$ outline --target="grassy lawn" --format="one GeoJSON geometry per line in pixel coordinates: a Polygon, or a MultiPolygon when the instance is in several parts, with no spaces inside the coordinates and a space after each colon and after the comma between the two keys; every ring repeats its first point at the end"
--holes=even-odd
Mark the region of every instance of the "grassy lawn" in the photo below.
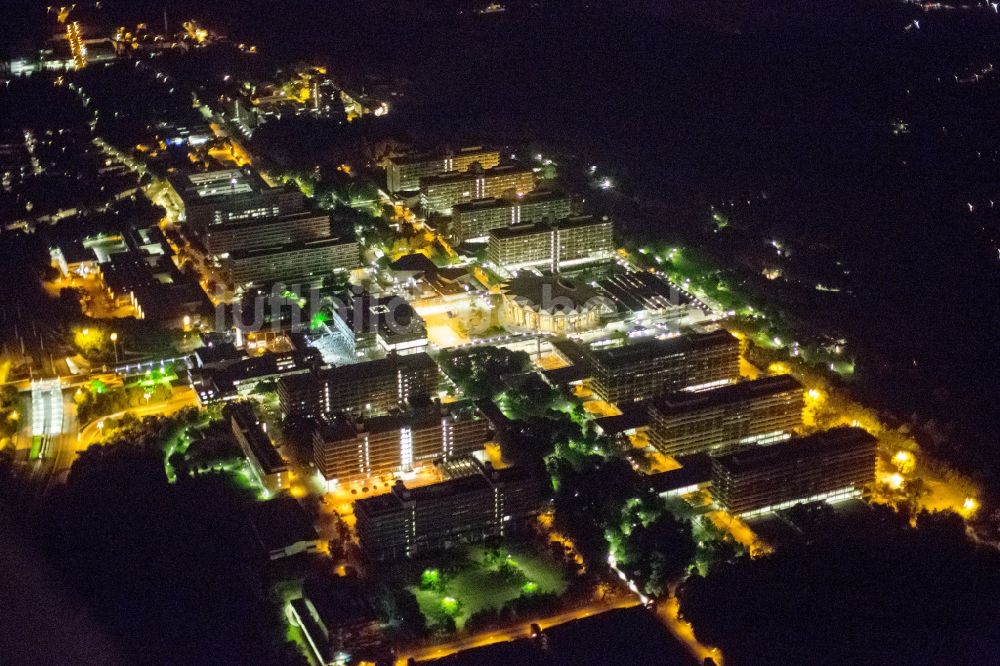
{"type": "MultiPolygon", "coordinates": [[[[536,552],[526,545],[503,546],[500,557],[489,558],[489,549],[477,546],[466,549],[462,560],[448,571],[440,571],[435,577],[441,582],[433,589],[421,589],[420,572],[416,572],[416,579],[409,589],[414,593],[429,626],[439,625],[449,615],[454,618],[457,629],[462,629],[467,619],[479,610],[499,607],[525,594],[562,593],[569,587],[563,570],[544,555],[536,552]]],[[[429,561],[427,571],[433,570],[433,563],[429,561]]]]}

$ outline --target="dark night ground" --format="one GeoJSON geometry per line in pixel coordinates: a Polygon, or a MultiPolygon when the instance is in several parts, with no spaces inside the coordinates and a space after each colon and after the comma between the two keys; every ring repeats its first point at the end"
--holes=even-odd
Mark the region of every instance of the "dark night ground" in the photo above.
{"type": "MultiPolygon", "coordinates": [[[[998,423],[996,342],[998,277],[996,255],[985,239],[998,220],[985,217],[983,232],[961,212],[964,201],[996,196],[1000,172],[995,161],[973,159],[976,150],[988,155],[997,147],[997,85],[941,91],[933,82],[972,63],[996,58],[998,21],[924,17],[925,29],[917,36],[902,31],[913,10],[879,3],[761,3],[753,21],[742,23],[742,36],[695,27],[661,26],[651,19],[559,11],[525,21],[502,16],[487,27],[466,18],[443,18],[394,3],[298,2],[255,12],[252,3],[188,3],[193,13],[229,32],[244,34],[271,52],[328,53],[336,63],[408,74],[436,101],[432,122],[425,115],[426,135],[481,137],[485,126],[501,140],[537,139],[592,153],[604,163],[620,165],[630,186],[663,197],[678,216],[652,231],[687,238],[690,211],[709,203],[768,190],[770,203],[744,220],[758,237],[771,232],[824,238],[854,267],[860,298],[816,317],[834,320],[887,361],[878,374],[864,377],[890,402],[927,404],[949,418],[957,405],[993,434],[998,423]],[[922,375],[958,399],[937,402],[926,389],[910,394],[914,359],[922,375]],[[887,123],[900,116],[911,123],[912,133],[899,142],[886,135],[887,123]]],[[[65,647],[100,648],[102,640],[82,621],[75,641],[76,606],[47,596],[41,615],[67,630],[65,647]]],[[[40,620],[22,623],[18,649],[57,642],[58,632],[32,642],[23,637],[43,634],[50,625],[40,620]]],[[[962,591],[972,598],[997,598],[973,582],[962,591]]],[[[931,581],[950,570],[946,561],[934,560],[931,581]]],[[[931,623],[923,634],[948,634],[949,627],[931,623]]],[[[961,551],[960,561],[982,566],[982,560],[961,551]]],[[[207,562],[225,568],[215,552],[205,552],[207,562]]],[[[907,663],[945,663],[930,657],[907,663]]]]}

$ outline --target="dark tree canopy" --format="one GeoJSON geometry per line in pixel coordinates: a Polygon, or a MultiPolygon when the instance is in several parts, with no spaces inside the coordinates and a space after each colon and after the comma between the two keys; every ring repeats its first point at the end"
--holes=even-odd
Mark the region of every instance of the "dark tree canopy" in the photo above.
{"type": "Polygon", "coordinates": [[[729,664],[942,664],[983,663],[994,659],[1000,645],[1000,552],[968,541],[962,521],[956,514],[921,514],[916,528],[910,528],[907,518],[885,509],[876,509],[859,519],[832,526],[827,536],[811,544],[785,547],[769,557],[754,559],[744,558],[713,568],[705,578],[693,576],[680,589],[682,613],[693,623],[700,640],[721,647],[729,664]]]}

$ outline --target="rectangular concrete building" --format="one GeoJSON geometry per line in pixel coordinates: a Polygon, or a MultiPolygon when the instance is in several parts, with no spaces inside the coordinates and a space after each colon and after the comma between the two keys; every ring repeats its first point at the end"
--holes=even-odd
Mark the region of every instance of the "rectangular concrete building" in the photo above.
{"type": "Polygon", "coordinates": [[[535,176],[532,168],[516,164],[506,164],[487,169],[472,168],[468,171],[441,174],[429,176],[420,179],[421,200],[426,211],[450,215],[455,205],[485,198],[510,197],[533,191],[535,187],[535,176]]]}
{"type": "Polygon", "coordinates": [[[664,455],[674,456],[705,452],[718,452],[737,445],[750,443],[765,444],[785,439],[802,428],[803,398],[803,386],[790,375],[778,375],[728,385],[700,392],[674,392],[655,397],[649,403],[649,437],[652,444],[664,455]]]}
{"type": "Polygon", "coordinates": [[[235,251],[247,252],[272,247],[280,247],[299,242],[307,242],[326,238],[331,235],[331,225],[329,215],[322,213],[313,213],[304,211],[275,217],[222,223],[208,227],[202,237],[202,241],[208,254],[214,256],[226,255],[235,251]]]}
{"type": "Polygon", "coordinates": [[[587,356],[592,368],[592,388],[602,400],[613,403],[625,403],[648,399],[665,392],[686,389],[708,388],[735,382],[739,377],[739,341],[727,331],[720,329],[705,333],[692,332],[666,339],[648,338],[618,347],[588,350],[587,356]]]}
{"type": "Polygon", "coordinates": [[[357,534],[363,550],[372,560],[392,560],[411,557],[465,543],[476,542],[495,536],[501,537],[520,530],[530,517],[538,513],[541,500],[541,485],[526,469],[515,467],[496,470],[488,463],[476,463],[478,474],[449,480],[432,485],[409,489],[400,480],[389,494],[359,500],[354,503],[357,534]]]}
{"type": "Polygon", "coordinates": [[[337,414],[384,414],[415,398],[432,396],[437,391],[440,378],[437,364],[428,354],[422,352],[404,356],[392,355],[383,359],[325,369],[315,372],[282,378],[278,383],[278,393],[283,416],[317,416],[337,414]]]}
{"type": "Polygon", "coordinates": [[[435,404],[409,412],[361,419],[341,417],[320,421],[313,432],[313,453],[317,467],[327,481],[338,481],[410,471],[416,466],[437,461],[446,461],[482,450],[489,431],[489,423],[471,403],[451,403],[446,405],[435,404]]]}
{"type": "Polygon", "coordinates": [[[538,222],[491,229],[488,233],[487,258],[497,267],[506,271],[515,271],[527,268],[536,268],[554,272],[580,265],[608,261],[614,256],[613,224],[609,219],[590,216],[574,216],[551,223],[538,222]]]}
{"type": "Polygon", "coordinates": [[[491,169],[500,163],[499,151],[475,146],[462,148],[457,151],[444,151],[434,154],[407,155],[390,159],[386,168],[387,190],[391,192],[415,190],[420,187],[420,179],[442,173],[465,172],[475,163],[484,169],[491,169]]]}
{"type": "Polygon", "coordinates": [[[491,229],[513,226],[533,222],[554,221],[570,217],[572,213],[571,198],[565,193],[549,190],[536,190],[511,199],[497,198],[479,199],[457,205],[452,208],[452,222],[450,228],[451,239],[456,243],[471,241],[487,241],[491,229]]]}
{"type": "Polygon", "coordinates": [[[803,501],[816,501],[851,496],[874,481],[876,472],[876,439],[861,428],[843,427],[769,446],[754,446],[714,458],[712,468],[712,493],[719,505],[733,514],[752,515],[787,507],[803,501]]]}
{"type": "Polygon", "coordinates": [[[334,237],[246,251],[242,250],[232,252],[223,264],[233,286],[254,287],[267,287],[277,282],[318,284],[326,277],[336,272],[345,272],[359,267],[361,262],[359,245],[355,239],[334,237]]]}
{"type": "Polygon", "coordinates": [[[289,479],[288,466],[265,431],[264,426],[255,414],[249,402],[238,402],[227,406],[225,412],[229,419],[233,434],[247,458],[254,473],[263,486],[273,493],[287,487],[289,479]]]}
{"type": "Polygon", "coordinates": [[[290,186],[271,187],[250,167],[240,169],[227,169],[201,173],[177,174],[168,177],[168,194],[181,209],[180,221],[185,221],[200,233],[211,225],[272,217],[305,211],[305,199],[300,191],[290,186]]]}

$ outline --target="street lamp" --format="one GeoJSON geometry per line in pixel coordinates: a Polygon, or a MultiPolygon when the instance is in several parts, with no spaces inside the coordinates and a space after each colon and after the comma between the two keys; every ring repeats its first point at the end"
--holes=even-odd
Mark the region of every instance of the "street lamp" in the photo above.
{"type": "Polygon", "coordinates": [[[117,348],[117,344],[118,336],[117,332],[112,332],[110,335],[110,339],[113,345],[116,365],[119,361],[117,348]]]}

